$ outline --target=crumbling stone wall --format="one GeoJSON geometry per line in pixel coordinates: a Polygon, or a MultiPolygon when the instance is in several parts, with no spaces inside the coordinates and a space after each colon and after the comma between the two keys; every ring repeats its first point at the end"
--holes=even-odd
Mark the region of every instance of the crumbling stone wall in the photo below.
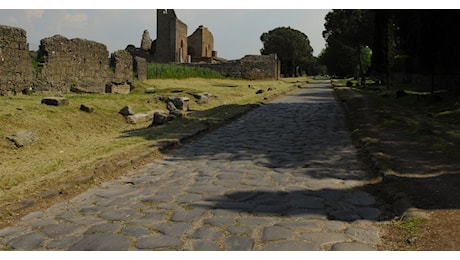
{"type": "Polygon", "coordinates": [[[130,53],[124,50],[120,50],[113,53],[112,52],[111,59],[111,67],[114,68],[114,74],[112,82],[117,83],[131,83],[133,78],[133,61],[132,57],[130,53]]]}
{"type": "Polygon", "coordinates": [[[31,82],[35,76],[35,72],[32,64],[32,60],[29,54],[26,35],[26,31],[20,28],[18,28],[0,25],[0,94],[14,93],[31,87],[31,82]]]}
{"type": "Polygon", "coordinates": [[[134,60],[134,69],[135,75],[136,75],[138,80],[143,81],[147,80],[148,67],[146,59],[145,59],[141,57],[135,57],[134,60]]]}
{"type": "Polygon", "coordinates": [[[278,80],[280,77],[280,62],[275,54],[271,55],[247,55],[241,59],[237,60],[224,61],[219,63],[215,63],[211,64],[207,63],[198,63],[188,64],[188,66],[193,66],[206,67],[221,73],[224,77],[239,78],[253,80],[278,80]]]}
{"type": "Polygon", "coordinates": [[[212,34],[207,28],[200,25],[193,34],[188,37],[188,54],[191,55],[192,62],[196,62],[207,61],[217,53],[213,51],[214,45],[214,39],[212,34]]]}
{"type": "Polygon", "coordinates": [[[105,85],[108,78],[109,68],[109,55],[106,45],[85,39],[68,39],[60,34],[41,40],[39,50],[39,60],[42,66],[39,78],[42,82],[46,82],[46,86],[51,90],[57,91],[68,92],[72,86],[87,90],[89,92],[97,92],[101,93],[105,91],[105,85]]]}

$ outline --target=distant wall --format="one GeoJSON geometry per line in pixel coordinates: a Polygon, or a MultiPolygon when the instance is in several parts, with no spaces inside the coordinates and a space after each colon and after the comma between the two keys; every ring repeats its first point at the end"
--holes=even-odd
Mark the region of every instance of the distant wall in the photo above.
{"type": "Polygon", "coordinates": [[[239,78],[253,80],[278,80],[280,77],[280,62],[277,57],[278,56],[274,55],[248,55],[238,60],[232,60],[213,64],[205,63],[195,63],[187,65],[192,66],[206,67],[216,71],[220,73],[224,76],[234,78],[239,78]]]}
{"type": "Polygon", "coordinates": [[[32,63],[27,44],[26,31],[22,29],[0,25],[0,92],[6,95],[8,91],[12,94],[17,91],[22,91],[22,90],[30,87],[30,83],[35,77],[35,72],[32,63]]]}

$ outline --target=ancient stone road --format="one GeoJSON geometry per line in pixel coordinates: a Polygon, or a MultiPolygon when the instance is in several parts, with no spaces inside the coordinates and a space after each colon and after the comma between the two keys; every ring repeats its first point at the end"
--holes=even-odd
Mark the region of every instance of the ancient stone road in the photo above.
{"type": "Polygon", "coordinates": [[[361,167],[344,122],[343,113],[333,97],[331,88],[326,84],[314,84],[309,87],[251,111],[237,120],[181,147],[171,152],[164,158],[149,164],[141,170],[115,181],[104,183],[102,187],[93,188],[65,203],[59,203],[45,210],[32,213],[24,217],[19,226],[0,229],[0,241],[4,249],[29,250],[282,250],[375,250],[380,241],[379,229],[375,223],[381,213],[375,205],[375,198],[359,188],[369,176],[361,167]]]}

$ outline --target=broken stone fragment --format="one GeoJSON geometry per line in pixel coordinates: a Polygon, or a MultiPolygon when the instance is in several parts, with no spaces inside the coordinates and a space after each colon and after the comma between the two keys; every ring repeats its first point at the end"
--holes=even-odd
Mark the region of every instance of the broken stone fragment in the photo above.
{"type": "Polygon", "coordinates": [[[43,104],[55,106],[65,106],[69,105],[69,103],[68,99],[61,97],[46,97],[48,98],[44,98],[41,100],[41,104],[43,104]]]}
{"type": "Polygon", "coordinates": [[[173,103],[177,110],[189,111],[189,103],[190,99],[187,97],[169,97],[168,100],[169,101],[173,103]]]}
{"type": "Polygon", "coordinates": [[[7,139],[15,144],[15,146],[19,148],[29,146],[35,143],[38,139],[38,137],[36,133],[32,131],[28,130],[21,130],[7,137],[7,139]]]}
{"type": "Polygon", "coordinates": [[[92,113],[94,112],[94,108],[91,106],[86,105],[82,104],[81,103],[80,110],[88,113],[92,113]]]}
{"type": "Polygon", "coordinates": [[[165,123],[173,120],[174,118],[175,120],[175,116],[171,114],[167,114],[162,112],[155,112],[154,115],[153,121],[151,125],[152,126],[156,125],[160,125],[165,124],[165,123]]]}
{"type": "Polygon", "coordinates": [[[134,115],[135,114],[134,109],[134,107],[132,106],[126,106],[122,108],[119,112],[119,114],[123,115],[124,116],[134,115]]]}

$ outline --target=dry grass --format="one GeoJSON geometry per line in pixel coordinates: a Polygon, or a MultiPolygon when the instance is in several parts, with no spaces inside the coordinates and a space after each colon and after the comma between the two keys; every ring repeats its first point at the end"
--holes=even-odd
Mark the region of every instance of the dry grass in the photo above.
{"type": "MultiPolygon", "coordinates": [[[[174,138],[186,128],[202,127],[204,122],[211,124],[222,122],[241,112],[243,107],[252,104],[264,102],[264,98],[294,90],[298,80],[305,82],[306,79],[286,79],[278,81],[252,81],[221,79],[202,79],[197,78],[181,80],[151,80],[136,83],[137,87],[129,95],[103,94],[77,94],[71,93],[64,95],[69,101],[69,106],[57,107],[40,104],[41,99],[48,95],[21,95],[10,97],[0,97],[0,152],[2,156],[0,163],[0,207],[2,211],[0,221],[17,215],[16,209],[19,202],[38,197],[52,189],[60,191],[65,188],[67,194],[73,194],[72,189],[78,190],[78,187],[65,186],[69,179],[75,179],[87,175],[92,175],[95,164],[105,158],[139,153],[162,140],[174,138]],[[186,96],[191,98],[190,108],[192,112],[187,119],[174,121],[167,125],[159,127],[148,127],[150,123],[135,125],[127,124],[124,118],[117,112],[126,105],[133,105],[136,113],[159,109],[167,112],[165,104],[159,97],[186,96]],[[17,149],[6,137],[22,129],[30,130],[38,134],[38,141],[32,146],[17,149]],[[213,95],[208,104],[196,104],[193,97],[186,93],[204,93],[204,91],[213,95]],[[95,113],[88,113],[78,110],[81,104],[94,106],[95,113]],[[156,91],[153,95],[145,93],[145,89],[155,87],[156,91]],[[258,89],[266,90],[263,94],[255,94],[258,89]],[[274,91],[266,91],[270,86],[274,91]],[[178,90],[184,91],[178,94],[178,90]]],[[[83,185],[80,190],[88,187],[83,185]]]]}

